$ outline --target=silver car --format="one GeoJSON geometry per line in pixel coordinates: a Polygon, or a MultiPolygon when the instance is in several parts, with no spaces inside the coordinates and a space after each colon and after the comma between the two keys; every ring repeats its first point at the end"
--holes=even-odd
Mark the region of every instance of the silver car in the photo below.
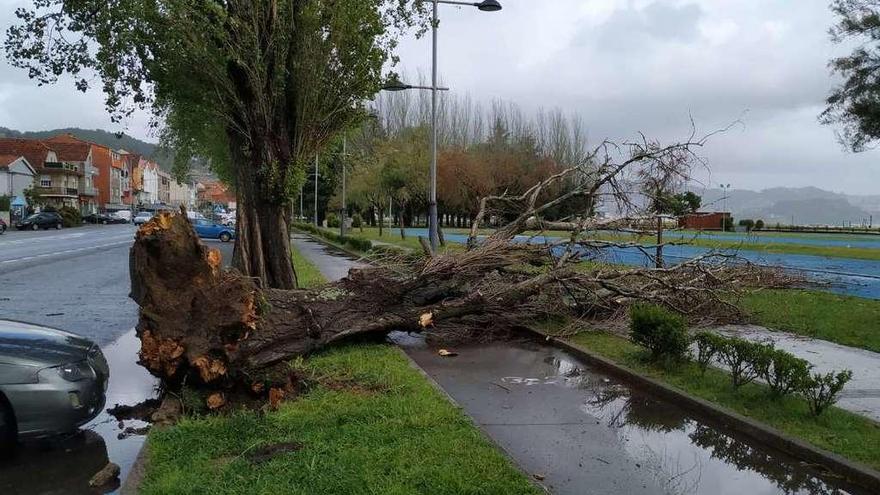
{"type": "Polygon", "coordinates": [[[63,331],[24,323],[0,320],[0,451],[9,450],[18,438],[39,438],[72,432],[95,417],[104,407],[109,371],[107,363],[99,347],[89,340],[63,331]]]}

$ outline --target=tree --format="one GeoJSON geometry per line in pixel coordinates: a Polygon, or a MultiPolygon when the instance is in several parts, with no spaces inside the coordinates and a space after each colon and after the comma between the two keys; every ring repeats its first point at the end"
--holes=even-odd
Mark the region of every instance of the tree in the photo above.
{"type": "Polygon", "coordinates": [[[861,151],[880,137],[880,42],[880,0],[834,0],[830,8],[838,17],[838,22],[830,31],[832,40],[838,43],[853,41],[857,42],[851,54],[834,59],[830,63],[833,72],[844,79],[843,83],[833,89],[826,102],[827,106],[819,119],[825,124],[840,124],[839,136],[842,142],[854,151],[861,151]]]}
{"type": "Polygon", "coordinates": [[[35,0],[33,9],[17,9],[18,24],[9,28],[5,45],[11,64],[28,70],[30,77],[42,84],[54,82],[63,72],[75,76],[78,89],[88,89],[92,73],[99,75],[111,116],[117,122],[138,108],[149,108],[163,125],[163,141],[176,149],[178,173],[193,155],[208,157],[214,170],[235,188],[238,205],[234,266],[244,275],[256,278],[266,287],[295,288],[296,278],[291,262],[288,231],[289,203],[297,194],[310,158],[340,131],[365,116],[362,102],[378,92],[384,67],[391,59],[399,33],[424,19],[424,4],[415,0],[206,0],[133,0],[113,3],[102,0],[35,0]]]}

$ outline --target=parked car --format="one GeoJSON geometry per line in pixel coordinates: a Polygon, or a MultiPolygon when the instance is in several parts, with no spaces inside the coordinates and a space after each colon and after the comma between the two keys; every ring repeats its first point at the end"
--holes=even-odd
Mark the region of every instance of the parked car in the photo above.
{"type": "Polygon", "coordinates": [[[152,219],[154,215],[153,213],[146,211],[139,212],[134,218],[133,223],[137,226],[142,225],[152,219]]]}
{"type": "Polygon", "coordinates": [[[119,219],[123,220],[123,222],[117,222],[120,223],[130,223],[132,220],[132,212],[129,210],[119,210],[111,213],[110,212],[110,216],[119,219]]]}
{"type": "Polygon", "coordinates": [[[6,223],[3,219],[0,219],[0,235],[2,235],[6,231],[8,227],[6,223]]]}
{"type": "Polygon", "coordinates": [[[236,224],[236,214],[235,210],[230,212],[220,214],[220,219],[222,224],[233,228],[236,224]]]}
{"type": "Polygon", "coordinates": [[[0,452],[8,452],[18,439],[47,437],[72,432],[98,415],[104,407],[106,390],[109,378],[109,367],[99,347],[88,339],[55,329],[17,322],[0,320],[0,452]]]}
{"type": "Polygon", "coordinates": [[[110,219],[108,215],[103,214],[99,213],[94,213],[87,215],[83,216],[83,223],[102,224],[106,224],[110,223],[110,219]]]}
{"type": "Polygon", "coordinates": [[[200,238],[211,239],[218,239],[223,242],[228,242],[234,239],[235,231],[234,229],[223,225],[219,225],[205,219],[190,219],[191,222],[197,234],[200,238]]]}
{"type": "Polygon", "coordinates": [[[20,221],[15,227],[19,230],[24,230],[28,229],[33,230],[55,228],[60,230],[63,226],[63,221],[59,214],[55,212],[43,212],[39,213],[33,214],[20,221]]]}

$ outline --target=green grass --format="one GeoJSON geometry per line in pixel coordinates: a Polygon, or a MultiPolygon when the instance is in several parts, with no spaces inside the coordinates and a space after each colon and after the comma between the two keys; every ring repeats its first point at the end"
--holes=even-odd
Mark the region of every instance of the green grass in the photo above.
{"type": "Polygon", "coordinates": [[[755,323],[772,329],[781,330],[829,341],[844,345],[880,352],[880,301],[856,297],[839,295],[818,291],[796,290],[767,290],[749,294],[740,301],[740,306],[750,314],[755,323]]]}
{"type": "Polygon", "coordinates": [[[880,424],[858,415],[838,408],[831,408],[818,418],[811,416],[804,400],[794,396],[772,400],[766,386],[759,384],[748,384],[737,391],[731,386],[728,373],[718,369],[709,369],[703,377],[695,363],[688,363],[672,369],[651,364],[645,360],[646,352],[626,339],[608,334],[591,332],[577,335],[571,339],[582,346],[647,376],[660,380],[691,394],[723,406],[776,428],[788,434],[876,469],[880,468],[880,424]]]}
{"type": "MultiPolygon", "coordinates": [[[[391,229],[385,228],[381,237],[379,233],[378,227],[366,227],[362,229],[352,229],[346,234],[352,237],[366,239],[371,241],[390,244],[399,247],[418,252],[422,252],[422,248],[417,236],[407,235],[405,239],[401,238],[399,228],[396,227],[391,229]]],[[[447,246],[441,248],[440,252],[453,252],[465,249],[462,244],[451,242],[447,242],[447,246]]],[[[446,229],[445,232],[450,232],[446,229]]]]}
{"type": "Polygon", "coordinates": [[[276,413],[237,412],[229,416],[185,419],[173,428],[152,431],[148,440],[149,464],[140,494],[148,495],[167,494],[368,494],[535,494],[540,493],[479,431],[408,363],[395,347],[384,345],[353,345],[327,351],[298,364],[319,382],[306,395],[283,404],[276,413]],[[279,442],[298,442],[302,447],[298,451],[281,454],[262,464],[251,463],[247,454],[258,447],[279,442]],[[345,387],[319,385],[324,382],[357,385],[345,387]]]}
{"type": "Polygon", "coordinates": [[[326,278],[322,275],[316,266],[308,260],[296,249],[295,245],[291,245],[292,257],[293,264],[297,277],[298,284],[302,288],[309,288],[321,285],[327,282],[326,278]]]}

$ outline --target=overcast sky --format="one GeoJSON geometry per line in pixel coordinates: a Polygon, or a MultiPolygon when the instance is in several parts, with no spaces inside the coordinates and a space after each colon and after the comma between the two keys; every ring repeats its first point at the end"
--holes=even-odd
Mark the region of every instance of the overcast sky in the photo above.
{"type": "MultiPolygon", "coordinates": [[[[832,129],[816,122],[833,82],[826,62],[844,50],[829,41],[827,31],[834,21],[826,0],[502,0],[504,11],[486,14],[471,8],[441,6],[440,70],[445,83],[454,91],[484,101],[502,99],[516,102],[528,110],[557,107],[582,115],[592,140],[628,138],[639,131],[668,140],[687,136],[690,114],[701,131],[710,131],[740,120],[742,125],[712,139],[703,154],[710,162],[711,174],[700,177],[705,184],[732,183],[735,188],[759,189],[777,186],[813,186],[855,194],[880,194],[880,150],[851,155],[840,148],[832,129]]],[[[21,72],[0,61],[0,125],[26,131],[71,126],[120,130],[109,122],[99,92],[79,94],[68,80],[52,87],[37,87],[21,72]]],[[[404,40],[399,50],[402,70],[430,72],[430,38],[404,40]]],[[[20,0],[0,0],[0,28],[4,32],[12,20],[14,7],[28,3],[20,0]]],[[[126,131],[136,137],[150,139],[145,115],[128,121],[126,131]]]]}

